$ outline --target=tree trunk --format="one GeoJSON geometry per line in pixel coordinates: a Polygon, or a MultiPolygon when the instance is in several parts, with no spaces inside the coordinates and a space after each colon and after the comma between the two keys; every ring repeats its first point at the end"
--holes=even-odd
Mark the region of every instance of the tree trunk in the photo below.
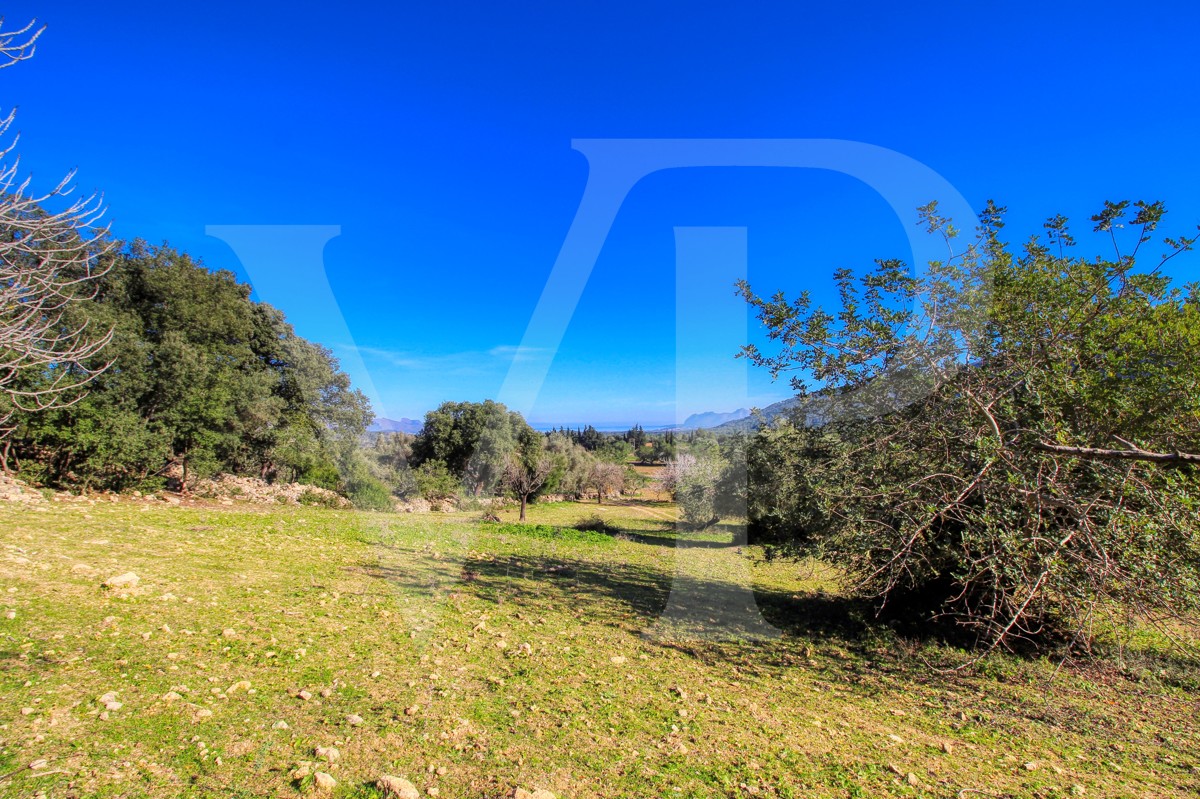
{"type": "Polygon", "coordinates": [[[526,522],[526,515],[527,495],[522,495],[521,498],[519,520],[521,522],[526,522]]]}

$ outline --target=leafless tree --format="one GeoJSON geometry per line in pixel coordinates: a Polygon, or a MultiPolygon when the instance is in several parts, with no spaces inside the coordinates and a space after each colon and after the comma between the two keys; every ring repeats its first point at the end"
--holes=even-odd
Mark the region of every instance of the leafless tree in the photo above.
{"type": "Polygon", "coordinates": [[[596,490],[598,504],[602,504],[605,495],[619,492],[625,487],[625,470],[620,464],[605,462],[598,462],[592,468],[589,475],[588,485],[596,490]]]}
{"type": "MultiPolygon", "coordinates": [[[[11,110],[0,124],[0,166],[0,439],[9,436],[15,412],[35,411],[72,404],[83,396],[83,388],[108,366],[93,363],[111,339],[112,331],[96,331],[77,310],[79,303],[94,296],[98,278],[107,271],[103,256],[113,248],[108,226],[98,226],[104,210],[100,194],[68,199],[73,192],[74,170],[47,193],[32,192],[29,177],[21,179],[15,150],[19,135],[8,136],[16,113],[11,110]]],[[[33,22],[18,31],[4,32],[0,17],[0,70],[34,56],[35,44],[46,28],[33,22]]]]}

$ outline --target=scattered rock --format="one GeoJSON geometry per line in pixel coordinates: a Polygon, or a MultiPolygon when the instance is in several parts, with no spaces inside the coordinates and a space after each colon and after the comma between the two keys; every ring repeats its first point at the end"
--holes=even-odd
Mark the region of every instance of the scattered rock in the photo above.
{"type": "Polygon", "coordinates": [[[395,797],[399,799],[418,799],[420,794],[415,786],[408,779],[389,775],[383,775],[376,780],[376,787],[387,797],[395,797]]]}
{"type": "Polygon", "coordinates": [[[1038,768],[1037,764],[1031,761],[1024,763],[1023,768],[1027,771],[1033,771],[1038,768]]]}
{"type": "Polygon", "coordinates": [[[105,703],[106,710],[115,712],[119,710],[123,707],[123,703],[116,701],[110,701],[105,703]]]}
{"type": "Polygon", "coordinates": [[[119,695],[114,690],[103,694],[97,699],[98,703],[106,705],[113,702],[117,701],[119,695]]]}
{"type": "Polygon", "coordinates": [[[325,747],[319,746],[315,748],[315,756],[322,759],[326,760],[331,763],[337,761],[340,757],[340,751],[334,747],[325,747]]]}
{"type": "Polygon", "coordinates": [[[169,691],[162,696],[163,701],[170,702],[178,701],[183,698],[182,695],[173,690],[169,691]]]}
{"type": "Polygon", "coordinates": [[[304,701],[308,701],[312,698],[312,694],[306,690],[300,690],[296,695],[296,697],[304,701]]]}
{"type": "Polygon", "coordinates": [[[330,688],[326,687],[327,688],[323,688],[319,691],[320,697],[327,698],[333,695],[334,691],[330,688]]]}
{"type": "Polygon", "coordinates": [[[543,789],[536,789],[531,792],[520,788],[516,788],[513,794],[513,799],[556,799],[555,795],[550,791],[543,789]]]}
{"type": "Polygon", "coordinates": [[[610,657],[610,662],[615,665],[621,665],[627,662],[626,657],[619,655],[610,657]]]}
{"type": "Polygon", "coordinates": [[[919,786],[919,780],[915,774],[916,773],[909,772],[906,777],[907,783],[912,786],[919,786]]]}
{"type": "Polygon", "coordinates": [[[289,729],[289,725],[285,721],[281,720],[276,722],[272,725],[272,728],[278,730],[285,730],[289,729]]]}
{"type": "Polygon", "coordinates": [[[325,772],[316,772],[314,775],[314,783],[317,788],[324,791],[332,791],[337,785],[337,781],[329,774],[325,772]]]}
{"type": "Polygon", "coordinates": [[[225,638],[234,638],[238,637],[238,633],[235,629],[231,628],[225,628],[222,632],[222,636],[225,638]]]}
{"type": "Polygon", "coordinates": [[[135,572],[128,572],[110,578],[103,583],[104,586],[110,588],[132,588],[137,586],[140,582],[140,578],[135,572]]]}
{"type": "Polygon", "coordinates": [[[352,503],[335,492],[309,485],[294,483],[277,483],[269,484],[257,478],[222,475],[214,478],[198,480],[192,486],[193,496],[215,500],[223,506],[232,506],[236,501],[260,504],[297,506],[307,502],[313,502],[331,507],[350,508],[352,503]]]}
{"type": "Polygon", "coordinates": [[[412,716],[419,712],[419,705],[411,705],[413,706],[406,707],[404,711],[405,715],[412,716]]]}
{"type": "Polygon", "coordinates": [[[21,715],[26,716],[32,715],[36,712],[34,708],[30,707],[23,707],[20,711],[21,715]]]}
{"type": "Polygon", "coordinates": [[[364,719],[360,716],[356,714],[350,714],[346,716],[346,722],[351,726],[360,726],[364,723],[364,719]]]}
{"type": "Polygon", "coordinates": [[[236,682],[227,689],[226,694],[232,694],[238,691],[248,691],[251,689],[251,685],[250,681],[244,680],[236,682]]]}

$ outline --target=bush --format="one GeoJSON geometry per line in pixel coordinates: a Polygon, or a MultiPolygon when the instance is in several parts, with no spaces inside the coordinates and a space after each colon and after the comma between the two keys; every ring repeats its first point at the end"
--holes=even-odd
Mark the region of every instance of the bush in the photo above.
{"type": "Polygon", "coordinates": [[[576,522],[572,527],[576,530],[586,532],[595,532],[610,535],[619,533],[620,529],[610,524],[597,514],[593,514],[576,522]]]}
{"type": "Polygon", "coordinates": [[[428,501],[433,502],[455,499],[459,493],[460,485],[458,480],[449,470],[445,463],[441,461],[434,460],[425,462],[414,471],[417,488],[421,496],[428,501]]]}
{"type": "Polygon", "coordinates": [[[372,479],[358,483],[348,492],[348,497],[356,509],[378,511],[394,511],[394,502],[390,491],[380,482],[372,479]]]}

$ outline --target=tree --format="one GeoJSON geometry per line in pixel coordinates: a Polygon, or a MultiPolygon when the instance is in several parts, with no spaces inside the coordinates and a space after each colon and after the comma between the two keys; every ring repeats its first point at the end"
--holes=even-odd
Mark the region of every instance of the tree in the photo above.
{"type": "MultiPolygon", "coordinates": [[[[1083,641],[1092,618],[1117,609],[1151,620],[1198,610],[1200,547],[1195,518],[1200,440],[1200,300],[1196,287],[1174,288],[1159,270],[1163,262],[1191,248],[1197,237],[1167,238],[1167,251],[1149,271],[1136,271],[1137,257],[1164,215],[1161,203],[1108,203],[1092,220],[1115,250],[1109,259],[1076,256],[1064,217],[1048,220],[1046,239],[1034,238],[1015,254],[1000,238],[1003,209],[989,202],[975,243],[955,251],[957,232],[932,204],[921,209],[920,221],[947,243],[949,255],[916,278],[898,261],[879,261],[875,270],[857,279],[845,269],[835,274],[841,300],[835,313],[813,306],[809,296],[759,298],[744,281],[738,285],[780,348],[772,355],[748,345],[742,354],[777,375],[793,371],[797,393],[820,400],[820,428],[798,424],[760,434],[756,444],[781,453],[793,476],[776,474],[774,507],[760,493],[751,501],[755,520],[786,534],[794,551],[820,555],[846,569],[861,593],[875,599],[881,609],[954,621],[972,633],[985,650],[1043,639],[1052,630],[1083,641]],[[1117,233],[1123,222],[1136,230],[1128,245],[1117,233]]],[[[767,457],[750,455],[760,475],[767,457]]]]}
{"type": "MultiPolygon", "coordinates": [[[[152,247],[138,241],[104,256],[110,261],[96,285],[96,295],[70,310],[113,329],[112,341],[103,357],[115,362],[92,381],[88,395],[70,405],[35,414],[19,411],[13,418],[18,427],[11,440],[20,458],[41,463],[44,478],[52,482],[122,488],[172,476],[185,486],[191,476],[220,471],[307,482],[336,490],[350,476],[356,485],[363,483],[349,457],[371,417],[368,400],[352,386],[328,349],[299,338],[278,310],[250,299],[250,290],[228,272],[214,272],[169,247],[152,247]]],[[[84,362],[89,369],[104,365],[84,362]]]]}
{"type": "Polygon", "coordinates": [[[591,468],[588,479],[588,485],[596,490],[598,504],[602,504],[605,495],[619,492],[625,485],[625,468],[615,463],[600,461],[594,463],[591,468]]]}
{"type": "Polygon", "coordinates": [[[516,448],[518,439],[532,430],[519,413],[508,411],[503,404],[487,400],[481,403],[467,402],[447,402],[426,414],[423,429],[413,442],[412,452],[413,464],[418,465],[435,460],[440,461],[476,495],[493,490],[501,478],[510,453],[516,448]]]}
{"type": "Polygon", "coordinates": [[[546,440],[546,449],[552,460],[553,468],[547,482],[546,490],[557,492],[573,498],[580,498],[587,492],[592,467],[595,462],[594,457],[580,445],[574,442],[569,432],[557,432],[551,434],[546,440]]]}
{"type": "Polygon", "coordinates": [[[544,437],[531,430],[522,436],[517,449],[508,455],[501,481],[503,488],[520,501],[519,521],[526,521],[526,509],[529,499],[536,494],[546,485],[554,466],[554,461],[546,451],[544,437]]]}
{"type": "MultiPolygon", "coordinates": [[[[78,198],[59,211],[45,211],[46,204],[72,194],[73,171],[46,194],[31,193],[29,178],[19,179],[15,137],[0,150],[0,437],[11,434],[15,412],[39,411],[76,402],[85,388],[109,363],[93,360],[107,345],[111,334],[78,315],[76,305],[93,294],[96,279],[104,273],[99,259],[113,245],[107,241],[108,228],[96,226],[103,212],[102,201],[96,195],[78,198]]],[[[32,57],[44,27],[35,29],[36,21],[15,32],[0,32],[0,70],[32,57]]],[[[16,115],[14,110],[0,122],[0,141],[7,135],[16,115]]],[[[2,466],[7,470],[7,443],[2,466]]]]}

